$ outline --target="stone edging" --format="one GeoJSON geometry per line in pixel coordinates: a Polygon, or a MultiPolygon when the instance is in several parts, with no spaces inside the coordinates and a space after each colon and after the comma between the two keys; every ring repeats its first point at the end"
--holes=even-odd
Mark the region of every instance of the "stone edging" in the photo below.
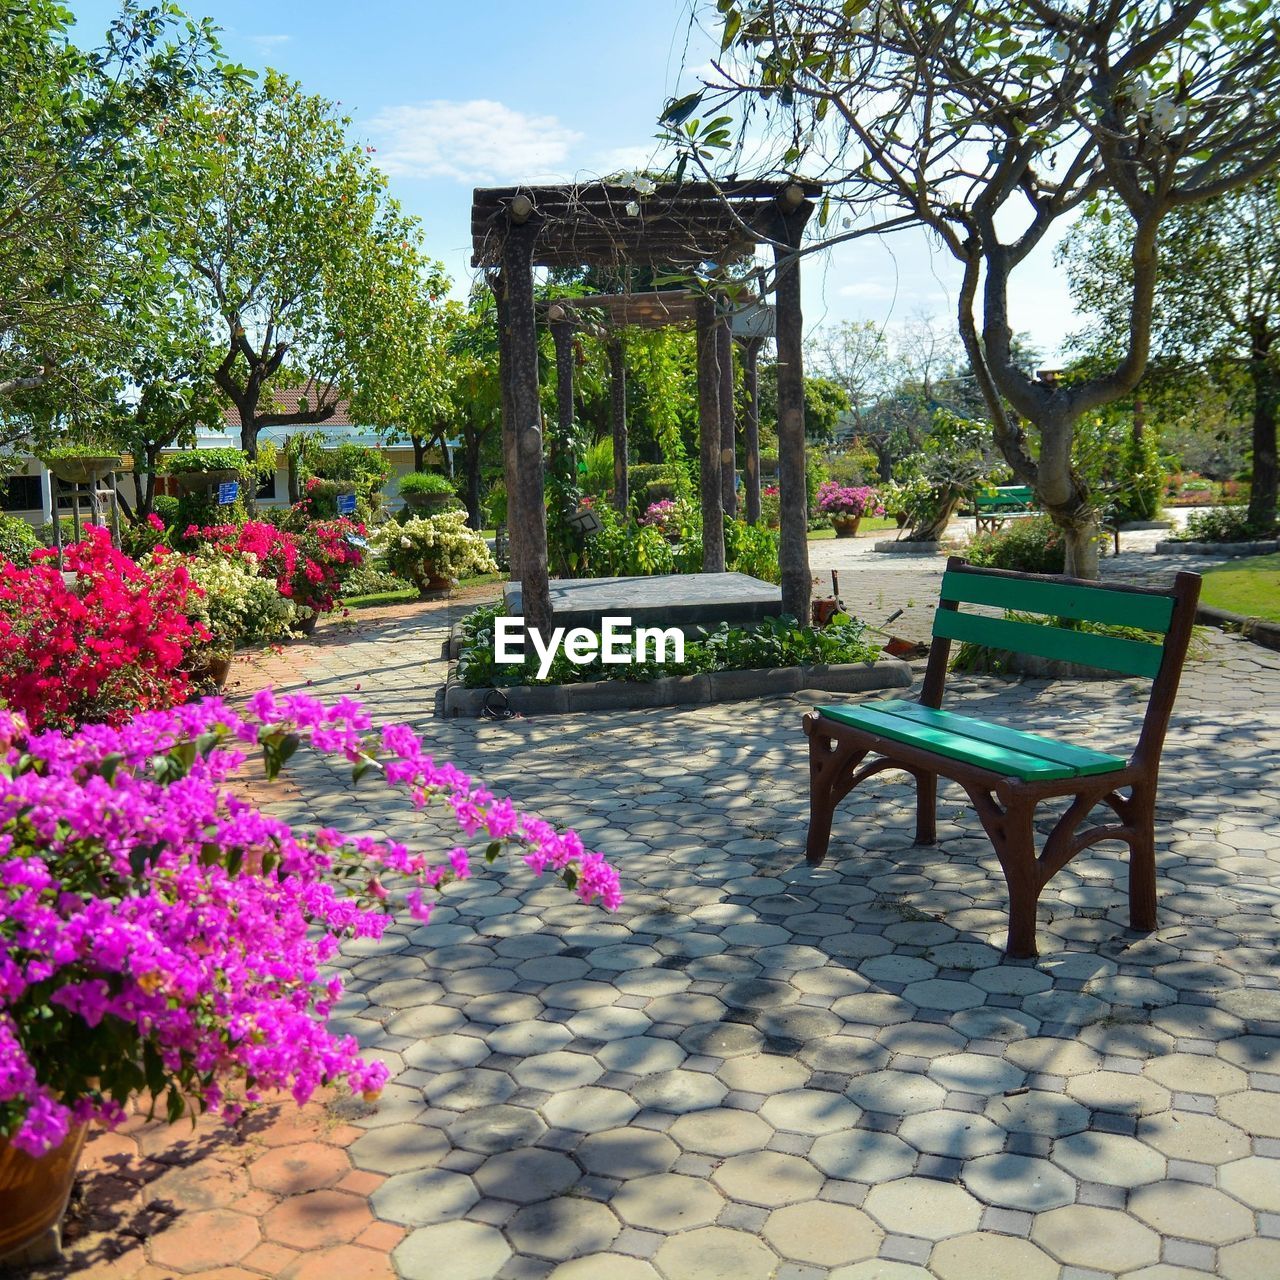
{"type": "Polygon", "coordinates": [[[873,547],[873,552],[893,554],[937,554],[948,549],[948,545],[938,541],[906,541],[894,539],[877,541],[873,547]]]}
{"type": "Polygon", "coordinates": [[[1186,541],[1162,540],[1155,543],[1154,554],[1171,554],[1237,557],[1271,554],[1280,550],[1280,539],[1272,539],[1233,543],[1221,543],[1186,541]]]}
{"type": "Polygon", "coordinates": [[[1197,622],[1222,627],[1237,629],[1242,637],[1267,648],[1280,651],[1280,623],[1264,619],[1242,615],[1210,606],[1200,605],[1197,610],[1197,622]]]}
{"type": "MultiPolygon", "coordinates": [[[[707,674],[668,677],[646,682],[613,680],[564,685],[517,686],[503,689],[510,709],[521,714],[540,714],[698,705],[793,694],[805,688],[844,693],[890,688],[909,688],[913,678],[908,663],[889,658],[871,664],[835,664],[718,672],[707,674]]],[[[479,716],[490,688],[464,688],[451,669],[444,695],[444,714],[448,716],[479,716]]]]}

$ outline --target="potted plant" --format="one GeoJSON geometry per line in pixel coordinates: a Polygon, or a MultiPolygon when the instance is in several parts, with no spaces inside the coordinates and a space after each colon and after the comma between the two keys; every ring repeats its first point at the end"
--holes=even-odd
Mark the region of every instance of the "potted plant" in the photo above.
{"type": "Polygon", "coordinates": [[[253,465],[245,453],[238,448],[222,448],[185,450],[169,454],[161,459],[160,468],[163,473],[173,477],[181,488],[188,491],[210,490],[230,481],[243,480],[251,471],[253,465]]]}
{"type": "Polygon", "coordinates": [[[67,484],[80,485],[92,483],[102,476],[121,470],[132,469],[132,459],[103,445],[93,444],[58,446],[40,454],[40,460],[57,479],[67,484]]]}
{"type": "Polygon", "coordinates": [[[422,599],[449,588],[453,580],[468,576],[497,572],[497,566],[483,537],[465,524],[466,513],[458,509],[427,517],[415,517],[401,525],[393,523],[384,526],[376,536],[375,543],[391,571],[414,583],[422,599]]]}
{"type": "Polygon", "coordinates": [[[73,735],[32,732],[20,715],[0,710],[0,864],[10,891],[0,895],[0,1064],[0,1256],[24,1250],[60,1217],[87,1122],[118,1124],[135,1097],[172,1121],[211,1110],[233,1119],[258,1092],[287,1088],[300,1103],[335,1078],[372,1099],[388,1076],[383,1063],[363,1060],[354,1038],[332,1034],[324,1024],[343,983],[322,971],[344,937],[380,937],[394,901],[422,922],[430,916],[430,891],[489,862],[504,849],[517,850],[532,869],[560,874],[583,902],[620,903],[616,872],[576,836],[519,812],[446,763],[433,761],[420,738],[405,725],[374,728],[361,706],[345,698],[331,708],[307,696],[263,690],[236,713],[219,700],[142,715],[126,726],[73,735]],[[461,838],[440,867],[424,853],[328,829],[302,833],[248,803],[235,783],[248,752],[259,748],[269,780],[302,744],[351,762],[356,776],[379,771],[461,828],[461,838]]]}
{"type": "Polygon", "coordinates": [[[861,519],[866,514],[883,515],[883,508],[874,490],[868,486],[852,486],[842,485],[834,481],[826,481],[818,488],[818,509],[829,517],[838,537],[851,537],[855,535],[861,519]]]}
{"type": "Polygon", "coordinates": [[[434,472],[413,472],[402,477],[399,482],[399,491],[410,510],[426,513],[433,513],[446,510],[458,502],[453,484],[444,476],[434,472]]]}

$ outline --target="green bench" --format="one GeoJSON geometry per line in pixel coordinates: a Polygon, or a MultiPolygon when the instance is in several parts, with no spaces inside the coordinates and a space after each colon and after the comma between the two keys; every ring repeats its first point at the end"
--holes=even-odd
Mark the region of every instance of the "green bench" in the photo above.
{"type": "Polygon", "coordinates": [[[810,746],[811,796],[806,858],[814,866],[826,857],[836,805],[859,783],[885,769],[901,769],[915,778],[917,793],[916,844],[936,844],[936,788],[939,775],[959,783],[970,798],[999,859],[1009,891],[1008,953],[1016,958],[1036,955],[1036,903],[1045,883],[1076,854],[1102,840],[1121,840],[1129,846],[1130,925],[1140,931],[1156,927],[1154,817],[1159,761],[1194,621],[1201,581],[1197,574],[1179,573],[1171,590],[1109,585],[1066,578],[976,568],[953,556],[944,575],[920,702],[891,700],[819,707],[802,721],[810,746]],[[1128,756],[1106,752],[946,710],[941,707],[952,641],[968,641],[1000,649],[1071,661],[1153,681],[1137,743],[1128,756]],[[1072,797],[1037,854],[1034,815],[1042,800],[1072,797]],[[1153,640],[1090,633],[1062,625],[1064,620],[1111,624],[1153,633],[1153,640]],[[1046,615],[1056,624],[1045,626],[1005,618],[1003,610],[1046,615]],[[1115,819],[1081,829],[1081,824],[1099,803],[1110,808],[1115,819]],[[1000,615],[961,611],[960,605],[1000,610],[1000,615]]]}
{"type": "Polygon", "coordinates": [[[983,492],[976,495],[973,504],[977,532],[994,531],[999,528],[1009,519],[1039,514],[1035,492],[1031,485],[999,486],[993,492],[983,492]]]}

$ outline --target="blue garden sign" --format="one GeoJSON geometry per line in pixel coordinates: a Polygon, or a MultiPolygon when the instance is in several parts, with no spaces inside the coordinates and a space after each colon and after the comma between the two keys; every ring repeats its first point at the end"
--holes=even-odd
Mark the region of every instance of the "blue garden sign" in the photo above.
{"type": "Polygon", "coordinates": [[[357,499],[355,493],[349,494],[341,494],[337,495],[337,508],[339,515],[345,516],[355,514],[357,499]]]}
{"type": "Polygon", "coordinates": [[[235,502],[239,495],[239,481],[229,481],[218,484],[218,505],[227,505],[235,502]]]}

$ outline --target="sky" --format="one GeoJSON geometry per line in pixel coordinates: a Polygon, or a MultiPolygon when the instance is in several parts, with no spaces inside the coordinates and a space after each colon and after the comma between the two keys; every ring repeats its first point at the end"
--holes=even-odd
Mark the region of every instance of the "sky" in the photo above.
{"type": "MultiPolygon", "coordinates": [[[[667,99],[697,87],[696,68],[705,67],[713,47],[704,34],[690,27],[690,0],[418,0],[185,0],[189,11],[215,19],[227,56],[253,68],[274,67],[301,81],[306,90],[341,102],[358,140],[375,148],[374,158],[389,176],[391,193],[424,223],[427,250],[446,265],[460,295],[470,287],[469,212],[473,187],[600,176],[660,158],[655,121],[667,99]]],[[[872,320],[892,335],[918,315],[931,315],[951,327],[958,271],[953,259],[918,231],[847,244],[805,259],[803,284],[806,331],[848,320],[872,320]]],[[[1010,319],[1048,363],[1054,363],[1065,335],[1076,325],[1065,284],[1045,248],[1015,274],[1010,319]]],[[[72,0],[78,43],[93,44],[119,8],[109,0],[72,0]]]]}

